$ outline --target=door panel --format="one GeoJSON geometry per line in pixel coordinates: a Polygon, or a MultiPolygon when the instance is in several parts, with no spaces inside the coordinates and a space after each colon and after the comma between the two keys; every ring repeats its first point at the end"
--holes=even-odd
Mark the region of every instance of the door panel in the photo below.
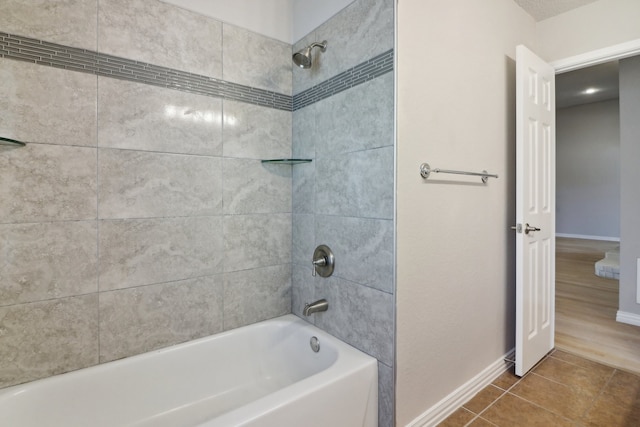
{"type": "Polygon", "coordinates": [[[516,181],[516,223],[520,226],[516,235],[516,373],[521,377],[554,347],[555,250],[555,70],[522,45],[518,46],[516,53],[517,102],[516,181]]]}

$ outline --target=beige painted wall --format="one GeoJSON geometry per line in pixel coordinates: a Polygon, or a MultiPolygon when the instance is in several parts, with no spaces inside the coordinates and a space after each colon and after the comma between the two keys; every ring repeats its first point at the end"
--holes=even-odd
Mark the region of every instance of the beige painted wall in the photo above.
{"type": "Polygon", "coordinates": [[[523,43],[535,49],[535,21],[511,0],[487,0],[482,2],[425,0],[398,3],[398,101],[397,191],[397,426],[404,426],[501,357],[514,346],[514,235],[508,228],[514,218],[515,178],[515,45],[523,43]],[[425,181],[418,175],[420,162],[430,162],[433,167],[470,170],[487,170],[500,176],[483,186],[478,179],[441,175],[425,181]]]}
{"type": "Polygon", "coordinates": [[[640,0],[601,0],[568,12],[537,23],[538,53],[541,57],[550,62],[561,59],[626,42],[631,40],[640,39],[640,0]]]}

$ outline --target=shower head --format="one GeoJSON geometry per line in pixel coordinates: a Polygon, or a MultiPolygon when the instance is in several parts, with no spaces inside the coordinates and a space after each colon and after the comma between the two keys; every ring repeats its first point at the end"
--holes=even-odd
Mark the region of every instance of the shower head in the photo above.
{"type": "Polygon", "coordinates": [[[292,58],[294,63],[301,68],[306,69],[310,68],[312,65],[312,49],[315,47],[319,47],[322,52],[326,51],[327,42],[326,40],[322,42],[315,42],[308,46],[293,54],[292,58]]]}

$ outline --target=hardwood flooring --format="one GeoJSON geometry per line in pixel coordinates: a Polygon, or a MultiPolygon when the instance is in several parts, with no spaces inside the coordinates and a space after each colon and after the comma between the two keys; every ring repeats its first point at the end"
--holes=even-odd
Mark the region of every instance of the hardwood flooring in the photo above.
{"type": "Polygon", "coordinates": [[[615,320],[618,307],[618,280],[602,278],[594,274],[594,263],[603,258],[606,251],[616,247],[619,243],[580,239],[556,238],[556,323],[555,342],[556,348],[614,367],[640,374],[640,327],[620,323],[615,320]]]}

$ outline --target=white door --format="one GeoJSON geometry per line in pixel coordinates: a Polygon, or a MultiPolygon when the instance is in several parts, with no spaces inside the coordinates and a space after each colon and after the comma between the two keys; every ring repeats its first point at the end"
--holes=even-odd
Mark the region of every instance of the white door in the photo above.
{"type": "Polygon", "coordinates": [[[555,70],[521,44],[516,51],[516,90],[517,94],[516,111],[517,123],[516,138],[516,192],[516,359],[515,374],[522,377],[554,347],[555,299],[555,70]]]}

